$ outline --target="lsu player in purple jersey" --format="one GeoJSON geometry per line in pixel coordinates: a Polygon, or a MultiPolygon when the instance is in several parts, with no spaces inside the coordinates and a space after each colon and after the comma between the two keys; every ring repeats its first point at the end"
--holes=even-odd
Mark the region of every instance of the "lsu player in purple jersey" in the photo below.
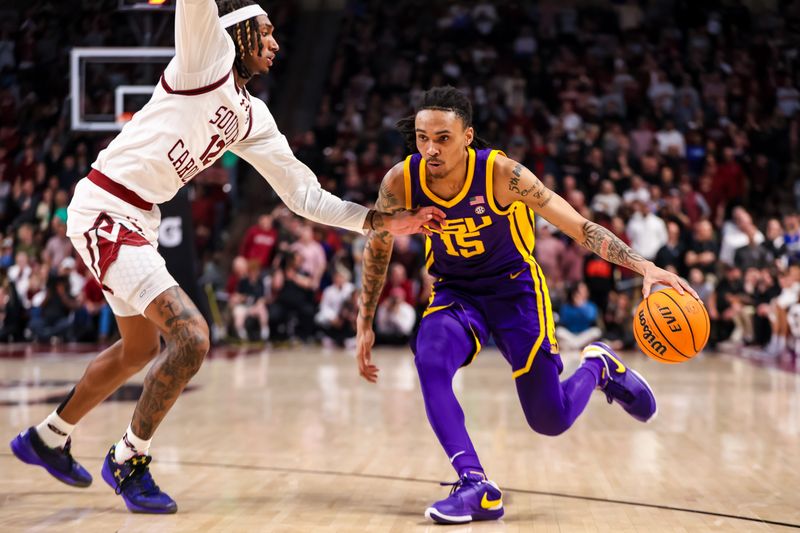
{"type": "MultiPolygon", "coordinates": [[[[458,477],[449,497],[432,504],[424,514],[431,520],[448,524],[499,519],[504,513],[501,490],[487,478],[466,429],[464,414],[453,392],[452,381],[458,369],[471,363],[491,334],[510,365],[522,408],[530,427],[538,433],[555,436],[568,430],[587,405],[593,391],[598,389],[637,420],[647,423],[656,413],[656,401],[649,384],[605,344],[593,343],[583,349],[581,366],[565,381],[559,379],[562,368],[546,281],[534,257],[534,214],[542,216],[583,246],[610,261],[642,274],[646,297],[655,282],[695,294],[684,280],[644,259],[606,229],[582,217],[566,201],[544,186],[533,173],[498,150],[489,150],[473,131],[471,103],[463,94],[451,87],[437,87],[426,92],[415,114],[397,124],[417,152],[395,166],[386,174],[379,193],[378,208],[389,212],[436,205],[447,214],[441,229],[426,239],[426,266],[436,278],[431,301],[411,342],[428,419],[458,477]]],[[[375,336],[371,327],[392,249],[392,236],[384,231],[372,231],[363,257],[363,288],[358,317],[357,358],[361,375],[370,382],[376,382],[379,371],[370,358],[375,336]]]]}
{"type": "Polygon", "coordinates": [[[343,200],[322,189],[315,175],[295,157],[265,103],[247,92],[246,85],[254,76],[268,73],[279,49],[272,23],[265,10],[253,0],[175,0],[175,53],[148,103],[125,126],[117,137],[100,153],[87,177],[79,181],[69,207],[68,234],[74,247],[99,282],[114,313],[122,339],[98,354],[64,401],[41,422],[22,431],[9,445],[21,461],[44,468],[50,475],[70,486],[89,487],[93,477],[71,454],[71,434],[80,420],[153,359],[130,423],[122,438],[108,449],[100,475],[133,513],[176,513],[178,504],[156,484],[150,471],[150,445],[158,427],[191,378],[199,371],[210,345],[208,327],[195,305],[173,279],[156,249],[161,217],[158,204],[170,200],[187,182],[230,150],[258,170],[292,211],[311,220],[352,230],[385,229],[397,234],[431,231],[421,226],[437,227],[442,213],[434,207],[400,214],[385,214],[343,200]],[[165,338],[166,350],[161,351],[160,337],[165,338]]]}

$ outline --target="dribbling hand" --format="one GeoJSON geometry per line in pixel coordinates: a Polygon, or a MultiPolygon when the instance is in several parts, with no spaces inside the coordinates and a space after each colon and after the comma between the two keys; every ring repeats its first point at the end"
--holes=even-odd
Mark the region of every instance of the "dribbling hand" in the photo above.
{"type": "Polygon", "coordinates": [[[660,284],[672,287],[680,294],[682,295],[686,292],[690,293],[694,298],[701,302],[699,296],[686,280],[673,273],[667,271],[658,267],[654,263],[649,263],[645,268],[643,275],[643,295],[645,299],[650,295],[651,289],[654,284],[660,284]]]}

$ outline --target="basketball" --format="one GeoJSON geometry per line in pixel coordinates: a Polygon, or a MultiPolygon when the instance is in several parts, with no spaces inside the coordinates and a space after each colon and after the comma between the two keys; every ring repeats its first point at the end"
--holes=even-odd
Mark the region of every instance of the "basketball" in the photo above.
{"type": "Polygon", "coordinates": [[[689,360],[703,349],[709,338],[710,320],[704,305],[687,292],[681,295],[674,288],[666,288],[652,293],[639,304],[634,317],[633,324],[635,338],[639,347],[646,355],[659,362],[673,364],[689,360]]]}

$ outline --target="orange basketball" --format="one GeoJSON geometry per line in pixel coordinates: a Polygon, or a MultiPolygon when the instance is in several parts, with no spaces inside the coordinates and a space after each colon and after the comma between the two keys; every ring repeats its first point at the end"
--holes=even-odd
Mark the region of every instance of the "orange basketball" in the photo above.
{"type": "Polygon", "coordinates": [[[704,305],[687,292],[681,295],[674,289],[668,288],[652,293],[638,305],[633,321],[634,335],[638,345],[645,354],[659,362],[672,364],[683,362],[693,357],[703,349],[708,340],[710,331],[710,320],[704,305]]]}

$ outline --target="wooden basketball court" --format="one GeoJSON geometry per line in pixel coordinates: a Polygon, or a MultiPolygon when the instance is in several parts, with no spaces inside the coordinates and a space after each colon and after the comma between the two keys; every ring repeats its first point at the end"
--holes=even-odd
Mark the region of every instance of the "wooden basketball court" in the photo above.
{"type": "MultiPolygon", "coordinates": [[[[427,522],[422,515],[428,504],[448,494],[437,482],[456,478],[426,421],[411,353],[404,349],[375,351],[381,374],[377,387],[359,379],[353,357],[343,352],[301,347],[289,349],[216,349],[159,430],[152,446],[154,478],[180,505],[177,516],[132,515],[99,477],[102,458],[128,425],[138,391],[134,385],[93,411],[74,432],[73,453],[96,478],[89,489],[75,489],[59,483],[39,468],[21,464],[11,453],[7,443],[22,429],[43,419],[78,379],[91,355],[39,352],[0,361],[0,531],[271,531],[280,532],[465,531],[552,532],[579,531],[763,531],[800,529],[800,374],[757,366],[740,358],[706,355],[675,367],[627,353],[627,362],[646,376],[659,399],[659,415],[652,424],[639,424],[597,392],[585,413],[567,434],[553,438],[536,435],[526,426],[506,362],[494,350],[486,350],[456,380],[473,439],[490,477],[505,490],[506,515],[502,521],[446,528],[427,522]]],[[[566,376],[577,366],[577,355],[565,356],[566,376]]],[[[142,384],[142,374],[131,381],[142,384]]]]}

